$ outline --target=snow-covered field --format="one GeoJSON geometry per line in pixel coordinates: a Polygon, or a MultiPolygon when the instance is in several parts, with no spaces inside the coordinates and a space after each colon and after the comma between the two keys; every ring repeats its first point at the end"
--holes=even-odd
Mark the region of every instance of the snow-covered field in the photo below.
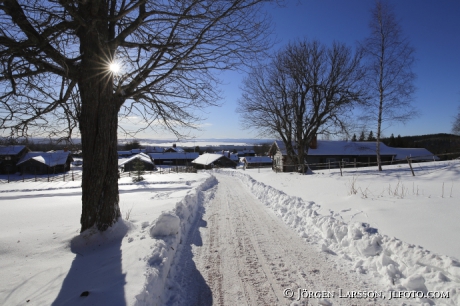
{"type": "MultiPolygon", "coordinates": [[[[149,288],[153,295],[160,292],[170,263],[174,254],[178,240],[169,241],[154,239],[151,234],[152,223],[159,218],[162,212],[175,211],[181,219],[181,226],[187,231],[187,217],[201,204],[196,196],[200,190],[213,182],[212,177],[207,173],[193,174],[181,174],[144,175],[146,181],[134,185],[128,177],[119,180],[121,211],[124,219],[113,228],[102,234],[87,232],[79,236],[79,220],[81,212],[81,182],[21,182],[0,184],[0,305],[80,305],[83,298],[88,302],[84,305],[133,305],[148,279],[155,288],[149,288]],[[86,291],[90,293],[86,298],[79,296],[86,291]]],[[[180,229],[176,223],[176,227],[169,227],[176,234],[180,229]]],[[[169,230],[167,226],[163,226],[161,230],[169,230]]]]}
{"type": "MultiPolygon", "coordinates": [[[[161,302],[169,271],[183,248],[182,240],[209,202],[213,188],[218,183],[210,171],[196,174],[161,174],[144,175],[146,181],[133,184],[129,178],[120,179],[120,202],[123,218],[116,226],[101,234],[89,231],[79,235],[79,219],[81,212],[81,195],[80,182],[18,182],[0,185],[0,305],[157,305],[161,302]]],[[[384,290],[449,291],[449,298],[429,299],[400,299],[400,304],[416,305],[424,302],[439,305],[460,305],[460,242],[458,238],[460,230],[460,160],[448,162],[435,162],[415,165],[416,177],[412,176],[406,165],[388,166],[382,174],[374,170],[346,168],[342,177],[337,170],[321,170],[309,175],[274,173],[270,169],[230,170],[214,170],[221,175],[228,175],[239,179],[266,207],[271,209],[309,244],[365,281],[377,284],[384,290]]]]}

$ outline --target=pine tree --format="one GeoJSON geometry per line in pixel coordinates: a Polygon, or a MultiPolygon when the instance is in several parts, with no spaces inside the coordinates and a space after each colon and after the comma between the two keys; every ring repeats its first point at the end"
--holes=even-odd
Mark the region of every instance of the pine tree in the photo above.
{"type": "Polygon", "coordinates": [[[144,165],[142,161],[138,158],[136,158],[133,162],[133,166],[135,174],[135,175],[132,180],[134,181],[132,182],[139,182],[144,180],[145,179],[141,176],[144,174],[145,174],[144,169],[144,165]]]}
{"type": "Polygon", "coordinates": [[[396,141],[395,140],[396,147],[402,147],[403,145],[403,141],[400,135],[398,134],[396,141]]]}
{"type": "Polygon", "coordinates": [[[396,143],[395,138],[393,133],[392,133],[389,139],[388,146],[393,147],[397,146],[396,145],[396,143]]]}
{"type": "Polygon", "coordinates": [[[373,132],[371,130],[367,139],[367,141],[374,141],[377,139],[373,136],[373,132]]]}
{"type": "Polygon", "coordinates": [[[365,136],[364,131],[362,131],[360,137],[359,136],[359,141],[365,141],[365,136]]]}
{"type": "Polygon", "coordinates": [[[356,142],[357,140],[356,134],[354,134],[351,140],[351,141],[356,142]]]}

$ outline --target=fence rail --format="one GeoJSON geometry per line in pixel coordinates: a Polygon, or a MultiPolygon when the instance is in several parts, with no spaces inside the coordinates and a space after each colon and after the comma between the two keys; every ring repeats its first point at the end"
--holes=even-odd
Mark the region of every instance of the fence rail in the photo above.
{"type": "Polygon", "coordinates": [[[0,184],[4,183],[17,182],[52,182],[73,181],[77,181],[81,180],[82,176],[81,171],[75,172],[71,170],[64,173],[39,175],[24,174],[19,177],[16,175],[2,175],[7,177],[4,179],[0,179],[0,184]]]}
{"type": "MultiPolygon", "coordinates": [[[[0,184],[6,183],[17,182],[51,182],[74,181],[82,181],[82,172],[70,170],[64,173],[54,174],[37,175],[29,174],[24,174],[20,176],[16,175],[2,175],[7,178],[0,179],[0,184]]],[[[196,169],[190,166],[183,166],[165,167],[157,166],[157,170],[153,171],[142,171],[146,174],[157,174],[180,173],[196,173],[196,169]]],[[[137,175],[135,171],[128,171],[119,173],[119,178],[128,177],[132,177],[137,175]]]]}
{"type": "MultiPolygon", "coordinates": [[[[308,169],[313,170],[321,170],[340,169],[341,175],[343,169],[370,167],[377,167],[378,163],[375,161],[359,162],[355,160],[352,161],[338,160],[336,161],[331,161],[324,163],[313,163],[297,164],[295,163],[283,164],[283,167],[287,167],[293,169],[297,169],[298,172],[303,172],[305,173],[308,169]]],[[[381,163],[382,167],[392,165],[408,164],[408,166],[411,171],[413,176],[415,176],[413,168],[413,164],[419,165],[427,162],[438,161],[455,160],[459,160],[460,153],[447,153],[443,154],[432,155],[416,156],[408,156],[404,159],[396,159],[389,161],[382,161],[381,163]],[[436,157],[441,158],[436,160],[436,157]],[[441,157],[445,157],[442,160],[441,157]]],[[[274,164],[272,168],[277,172],[282,172],[281,167],[274,164]]]]}
{"type": "MultiPolygon", "coordinates": [[[[197,172],[195,168],[191,166],[177,166],[165,167],[157,166],[157,169],[154,171],[143,171],[145,175],[146,174],[160,174],[179,173],[195,173],[197,172]]],[[[120,178],[125,177],[130,177],[137,176],[137,172],[135,171],[129,171],[127,172],[121,172],[119,175],[120,178]]]]}

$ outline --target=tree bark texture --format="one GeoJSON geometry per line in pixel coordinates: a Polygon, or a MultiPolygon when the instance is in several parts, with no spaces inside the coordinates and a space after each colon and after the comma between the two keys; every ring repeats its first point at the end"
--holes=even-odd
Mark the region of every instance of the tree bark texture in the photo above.
{"type": "MultiPolygon", "coordinates": [[[[79,122],[80,126],[83,159],[81,228],[82,232],[94,226],[102,232],[114,224],[120,216],[118,186],[118,158],[117,154],[118,102],[113,93],[113,76],[108,70],[107,63],[112,53],[105,41],[108,36],[108,29],[102,22],[100,26],[95,22],[93,27],[82,29],[79,33],[82,58],[81,67],[81,76],[78,82],[81,98],[81,114],[79,122]]],[[[82,6],[82,10],[86,9],[89,15],[94,14],[94,8],[82,6]]],[[[105,10],[102,5],[96,9],[105,10]]]]}

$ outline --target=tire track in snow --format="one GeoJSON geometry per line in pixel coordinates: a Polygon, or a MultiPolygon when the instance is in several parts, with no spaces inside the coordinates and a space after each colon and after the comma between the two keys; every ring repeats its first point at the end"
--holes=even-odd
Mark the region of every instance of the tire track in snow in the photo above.
{"type": "MultiPolygon", "coordinates": [[[[374,290],[364,283],[353,282],[353,278],[348,274],[337,269],[334,262],[328,260],[328,254],[319,253],[282,222],[275,214],[261,204],[237,178],[221,175],[216,175],[219,183],[214,191],[214,197],[205,204],[206,211],[202,218],[208,226],[199,229],[203,242],[202,246],[193,246],[193,261],[212,292],[212,305],[290,305],[294,300],[283,297],[283,289],[290,288],[297,294],[298,288],[312,291],[333,291],[337,293],[340,287],[343,291],[354,290],[374,290]]],[[[376,301],[353,299],[341,299],[337,297],[327,299],[335,305],[383,305],[382,300],[376,301]]],[[[176,283],[185,292],[197,289],[190,280],[191,276],[180,276],[176,275],[176,279],[188,279],[187,283],[176,283]]],[[[296,305],[320,305],[321,299],[300,299],[296,305]]],[[[184,296],[182,301],[176,300],[175,305],[195,305],[197,301],[191,301],[184,296]]]]}

